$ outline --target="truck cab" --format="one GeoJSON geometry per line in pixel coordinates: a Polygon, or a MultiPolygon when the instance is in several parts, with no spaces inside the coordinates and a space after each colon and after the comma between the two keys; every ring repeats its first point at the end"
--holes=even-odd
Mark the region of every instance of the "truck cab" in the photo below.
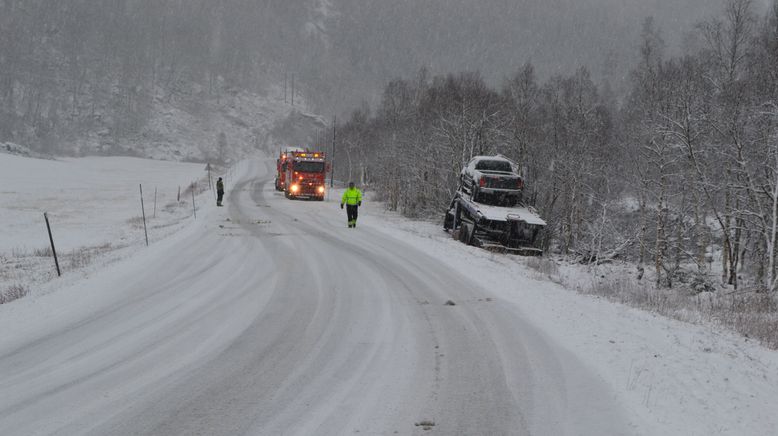
{"type": "Polygon", "coordinates": [[[284,191],[287,198],[308,198],[320,201],[324,201],[326,176],[328,168],[325,153],[317,151],[293,151],[287,155],[285,162],[284,185],[284,191]]]}

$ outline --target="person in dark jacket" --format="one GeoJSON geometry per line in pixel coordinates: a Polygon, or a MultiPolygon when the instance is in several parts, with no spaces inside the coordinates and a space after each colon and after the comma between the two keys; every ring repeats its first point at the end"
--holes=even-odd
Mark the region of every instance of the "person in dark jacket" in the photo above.
{"type": "Polygon", "coordinates": [[[361,206],[362,198],[362,194],[360,190],[356,188],[354,182],[349,182],[348,189],[343,194],[341,204],[340,203],[341,209],[346,205],[348,223],[348,227],[352,228],[356,227],[356,224],[358,212],[358,207],[361,206]]]}
{"type": "Polygon", "coordinates": [[[217,206],[221,207],[224,194],[224,183],[221,177],[219,177],[216,183],[217,195],[217,206]]]}

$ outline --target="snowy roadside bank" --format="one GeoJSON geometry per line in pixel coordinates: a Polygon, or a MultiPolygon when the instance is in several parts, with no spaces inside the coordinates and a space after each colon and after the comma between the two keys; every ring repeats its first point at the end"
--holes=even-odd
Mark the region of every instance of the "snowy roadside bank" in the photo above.
{"type": "Polygon", "coordinates": [[[748,339],[714,326],[688,324],[563,288],[527,265],[528,258],[491,253],[481,249],[465,246],[444,233],[441,225],[410,220],[383,210],[383,205],[367,201],[361,212],[360,223],[401,240],[457,269],[467,276],[476,278],[493,297],[495,303],[509,305],[524,314],[529,321],[592,368],[625,402],[625,406],[654,428],[649,434],[705,435],[714,434],[747,435],[778,434],[778,352],[767,349],[748,339]]]}

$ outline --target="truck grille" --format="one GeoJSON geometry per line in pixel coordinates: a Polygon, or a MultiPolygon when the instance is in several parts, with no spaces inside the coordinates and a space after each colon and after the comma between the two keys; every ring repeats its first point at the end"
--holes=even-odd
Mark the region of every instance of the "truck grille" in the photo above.
{"type": "Polygon", "coordinates": [[[304,179],[299,184],[301,193],[310,194],[316,193],[317,187],[321,186],[321,182],[314,179],[304,179]]]}

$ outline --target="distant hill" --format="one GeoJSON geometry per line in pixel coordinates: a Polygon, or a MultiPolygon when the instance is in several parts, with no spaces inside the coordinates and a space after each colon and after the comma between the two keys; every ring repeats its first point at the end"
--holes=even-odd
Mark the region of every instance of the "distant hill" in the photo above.
{"type": "Polygon", "coordinates": [[[334,0],[335,7],[328,34],[333,41],[332,57],[340,64],[331,66],[345,82],[336,93],[335,101],[359,99],[375,86],[399,75],[409,76],[425,65],[434,73],[444,73],[464,70],[481,71],[488,81],[496,84],[527,62],[532,62],[541,77],[569,73],[580,66],[587,66],[596,78],[606,77],[616,83],[627,75],[636,60],[641,24],[645,18],[651,16],[662,30],[670,54],[682,51],[684,36],[698,22],[720,13],[724,1],[716,0],[438,0],[413,1],[393,0],[334,0]],[[349,92],[357,88],[362,95],[349,96],[349,92]]]}
{"type": "MultiPolygon", "coordinates": [[[[53,2],[42,0],[0,2],[0,142],[21,144],[42,155],[117,154],[183,160],[208,160],[232,158],[289,138],[273,137],[277,122],[283,124],[294,110],[307,108],[301,80],[295,88],[296,106],[291,105],[291,88],[286,99],[282,82],[292,60],[304,57],[299,48],[308,37],[307,26],[321,20],[326,8],[316,13],[308,0],[264,2],[193,0],[121,0],[109,2],[53,2]]],[[[319,125],[302,125],[295,134],[296,139],[314,138],[319,125]]]]}
{"type": "Polygon", "coordinates": [[[680,52],[685,33],[698,21],[719,14],[722,0],[291,0],[280,1],[212,0],[123,0],[108,2],[52,2],[44,0],[0,1],[0,141],[26,144],[34,151],[46,154],[78,153],[139,154],[184,159],[202,159],[219,153],[220,137],[243,152],[256,144],[257,124],[270,109],[266,104],[286,100],[290,105],[293,84],[297,106],[329,116],[349,111],[364,101],[375,102],[386,82],[399,76],[411,77],[424,66],[433,74],[478,70],[494,86],[527,62],[532,62],[542,80],[550,75],[568,73],[585,64],[597,80],[607,78],[618,93],[635,60],[641,23],[647,16],[654,16],[672,53],[680,52]]]}

